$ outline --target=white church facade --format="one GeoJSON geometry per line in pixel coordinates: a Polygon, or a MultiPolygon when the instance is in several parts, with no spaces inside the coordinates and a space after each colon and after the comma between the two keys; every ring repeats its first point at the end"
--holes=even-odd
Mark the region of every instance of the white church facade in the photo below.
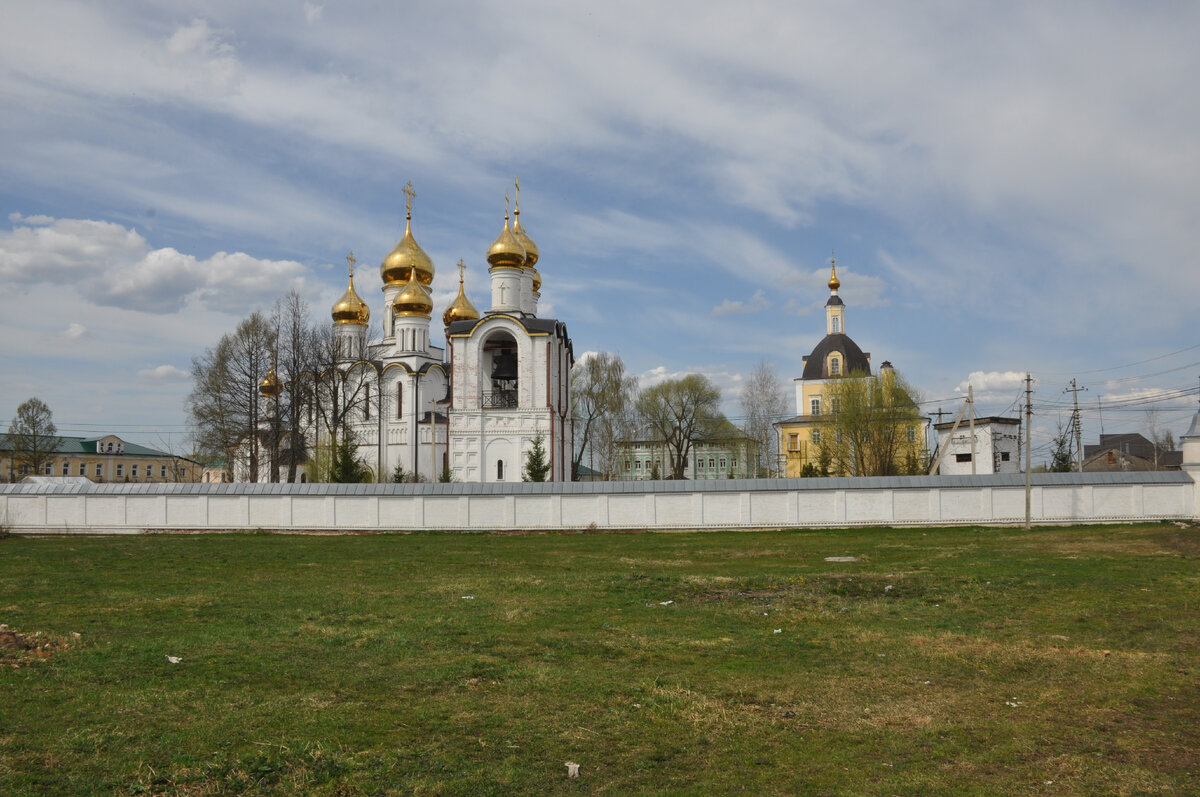
{"type": "Polygon", "coordinates": [[[381,338],[368,340],[372,312],[355,287],[352,254],[348,289],[331,310],[337,366],[319,377],[326,385],[335,383],[332,424],[328,412],[310,430],[310,451],[340,427],[348,429],[374,481],[389,481],[399,474],[425,481],[492,482],[521,481],[528,454],[539,437],[551,467],[546,480],[569,480],[572,443],[569,416],[569,374],[573,361],[572,343],[562,322],[536,315],[542,279],[536,268],[540,251],[520,223],[519,188],[511,226],[507,206],[503,229],[487,253],[491,290],[491,309],[481,314],[466,296],[461,260],[458,295],[441,316],[446,344],[436,346],[430,287],[436,274],[433,261],[417,243],[412,232],[412,185],[406,187],[408,213],[403,237],[384,258],[380,267],[383,297],[381,338]]]}

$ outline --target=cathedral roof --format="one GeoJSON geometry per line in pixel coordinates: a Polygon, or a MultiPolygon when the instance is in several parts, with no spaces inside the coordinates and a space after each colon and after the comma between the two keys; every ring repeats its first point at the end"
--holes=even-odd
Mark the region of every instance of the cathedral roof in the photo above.
{"type": "Polygon", "coordinates": [[[831,334],[824,337],[805,360],[802,379],[822,379],[831,376],[826,371],[826,361],[828,356],[835,352],[840,353],[844,361],[841,369],[843,376],[858,372],[870,373],[870,365],[868,357],[850,337],[844,334],[831,334]]]}

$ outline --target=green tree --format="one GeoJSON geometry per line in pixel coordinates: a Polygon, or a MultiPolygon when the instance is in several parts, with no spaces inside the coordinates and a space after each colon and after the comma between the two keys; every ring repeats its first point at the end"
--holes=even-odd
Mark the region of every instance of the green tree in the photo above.
{"type": "Polygon", "coordinates": [[[522,477],[524,482],[545,482],[552,465],[547,458],[542,435],[540,433],[534,438],[532,446],[527,455],[522,477]]]}
{"type": "Polygon", "coordinates": [[[353,436],[348,430],[344,430],[340,439],[333,445],[332,460],[329,473],[329,481],[336,483],[358,483],[370,481],[370,471],[358,460],[358,448],[353,436]]]}
{"type": "Polygon", "coordinates": [[[819,455],[823,465],[827,460],[827,472],[857,476],[887,476],[907,472],[919,458],[922,449],[923,423],[919,410],[919,393],[891,368],[885,368],[877,375],[858,373],[829,381],[825,403],[829,410],[818,417],[821,436],[819,455]]]}
{"type": "Polygon", "coordinates": [[[725,420],[719,410],[720,392],[704,375],[690,374],[682,378],[668,381],[647,388],[639,394],[636,404],[637,412],[657,440],[665,445],[670,465],[670,479],[681,479],[685,478],[685,465],[691,453],[694,441],[705,436],[712,426],[725,420]]]}
{"type": "Polygon", "coordinates": [[[61,444],[49,407],[38,398],[34,397],[20,404],[9,428],[7,446],[11,453],[13,467],[10,467],[10,475],[15,480],[17,469],[34,474],[42,474],[61,444]]]}

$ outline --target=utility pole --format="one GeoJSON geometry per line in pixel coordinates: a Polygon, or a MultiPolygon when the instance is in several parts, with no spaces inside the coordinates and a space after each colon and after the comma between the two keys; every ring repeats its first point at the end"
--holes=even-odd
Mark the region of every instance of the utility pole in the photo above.
{"type": "Polygon", "coordinates": [[[1073,419],[1075,430],[1077,454],[1077,472],[1083,472],[1083,459],[1082,438],[1078,400],[1078,392],[1081,390],[1087,391],[1087,387],[1078,387],[1073,377],[1069,387],[1063,390],[1064,394],[1069,391],[1073,393],[1073,419]]]}
{"type": "Polygon", "coordinates": [[[1025,463],[1025,530],[1031,529],[1031,419],[1032,414],[1031,401],[1031,377],[1028,372],[1025,379],[1026,385],[1025,463]]]}
{"type": "Polygon", "coordinates": [[[968,383],[968,396],[967,400],[970,407],[970,414],[969,423],[972,475],[977,474],[976,457],[975,424],[975,417],[973,397],[973,386],[968,383]]]}

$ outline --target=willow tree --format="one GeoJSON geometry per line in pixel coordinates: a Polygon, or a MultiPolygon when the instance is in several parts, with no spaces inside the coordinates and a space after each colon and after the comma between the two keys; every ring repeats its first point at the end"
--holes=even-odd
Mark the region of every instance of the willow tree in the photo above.
{"type": "Polygon", "coordinates": [[[919,412],[919,393],[892,369],[884,367],[878,375],[856,373],[830,380],[826,386],[829,411],[822,414],[814,427],[820,432],[819,459],[831,474],[858,476],[881,476],[920,473],[925,423],[919,412]]]}
{"type": "Polygon", "coordinates": [[[570,373],[570,390],[571,412],[577,435],[572,467],[572,479],[577,480],[586,454],[593,464],[598,458],[600,469],[608,479],[616,474],[617,444],[625,434],[625,420],[636,390],[637,378],[627,374],[622,358],[616,353],[589,353],[576,362],[570,373]]]}

